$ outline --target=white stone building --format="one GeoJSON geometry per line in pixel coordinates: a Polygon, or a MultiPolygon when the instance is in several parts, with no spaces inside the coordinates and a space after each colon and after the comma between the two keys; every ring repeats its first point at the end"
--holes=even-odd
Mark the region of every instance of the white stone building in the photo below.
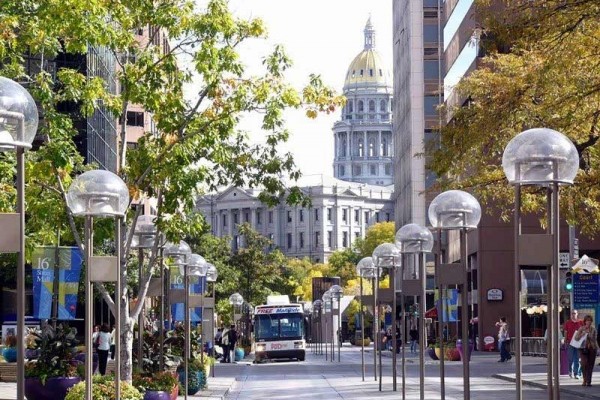
{"type": "Polygon", "coordinates": [[[211,226],[212,234],[219,237],[231,236],[234,249],[244,244],[238,234],[238,225],[247,222],[262,235],[271,239],[276,247],[288,256],[302,258],[306,257],[316,262],[325,262],[334,250],[351,247],[357,237],[363,237],[368,227],[378,222],[394,220],[393,209],[392,188],[348,182],[319,176],[317,182],[311,183],[306,179],[299,183],[302,190],[312,198],[311,208],[295,207],[284,204],[269,208],[258,199],[259,190],[231,187],[217,194],[204,196],[198,199],[197,208],[204,216],[211,226]]]}

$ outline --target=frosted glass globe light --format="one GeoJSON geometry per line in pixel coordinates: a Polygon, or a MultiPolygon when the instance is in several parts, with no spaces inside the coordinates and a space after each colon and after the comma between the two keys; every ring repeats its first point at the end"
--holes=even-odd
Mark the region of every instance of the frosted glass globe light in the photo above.
{"type": "Polygon", "coordinates": [[[332,285],[329,289],[330,294],[332,299],[334,299],[339,300],[342,296],[343,298],[343,289],[341,286],[337,285],[332,285]]]}
{"type": "Polygon", "coordinates": [[[92,170],[79,175],[72,183],[68,190],[66,198],[67,204],[73,215],[84,216],[108,217],[115,216],[123,216],[128,206],[129,200],[129,192],[127,186],[120,177],[110,171],[102,170],[92,170]]]}
{"type": "Polygon", "coordinates": [[[34,100],[29,93],[24,87],[12,80],[4,77],[0,77],[0,152],[7,151],[14,151],[17,147],[30,148],[36,134],[39,121],[37,107],[34,100]],[[23,119],[23,132],[20,132],[19,125],[19,119],[23,119]]]}
{"type": "Polygon", "coordinates": [[[372,257],[363,257],[357,264],[356,269],[357,275],[363,278],[373,278],[375,275],[375,270],[376,268],[374,263],[372,257]]]}
{"type": "Polygon", "coordinates": [[[317,300],[313,302],[313,310],[319,311],[321,309],[322,305],[322,300],[317,300]]]}
{"type": "Polygon", "coordinates": [[[460,190],[451,190],[438,194],[431,203],[428,210],[428,216],[431,223],[434,228],[445,229],[476,228],[480,221],[481,215],[481,208],[479,203],[475,197],[468,193],[460,190]]]}
{"type": "Polygon", "coordinates": [[[187,263],[188,275],[195,276],[206,276],[207,271],[208,269],[208,265],[203,257],[194,253],[190,255],[187,263]]]}
{"type": "Polygon", "coordinates": [[[325,292],[322,297],[322,301],[326,303],[331,301],[332,295],[331,297],[331,293],[329,290],[325,292]]]}
{"type": "Polygon", "coordinates": [[[396,234],[396,242],[402,253],[420,253],[431,252],[433,247],[433,236],[428,229],[417,224],[411,223],[405,225],[398,230],[396,234]]]}
{"type": "Polygon", "coordinates": [[[238,306],[242,305],[244,301],[243,297],[238,293],[235,293],[229,296],[229,302],[231,305],[238,306]]]}
{"type": "Polygon", "coordinates": [[[163,253],[165,257],[171,258],[175,264],[180,266],[187,264],[187,258],[192,254],[190,246],[184,241],[181,241],[178,243],[167,242],[164,249],[163,253]]]}
{"type": "Polygon", "coordinates": [[[546,128],[536,128],[524,131],[513,138],[506,147],[503,154],[502,166],[509,183],[513,184],[536,185],[541,185],[555,182],[563,184],[572,184],[579,168],[579,155],[572,141],[560,132],[546,128]]]}
{"type": "Polygon", "coordinates": [[[391,243],[383,243],[378,246],[374,249],[372,257],[377,267],[390,268],[395,268],[400,266],[400,262],[401,254],[400,249],[395,245],[391,243]]]}
{"type": "MultiPolygon", "coordinates": [[[[138,249],[145,249],[152,248],[154,244],[157,233],[157,228],[154,222],[155,217],[148,215],[143,215],[138,217],[133,234],[131,244],[131,248],[138,249]]],[[[161,244],[159,241],[159,247],[161,244]]]]}
{"type": "Polygon", "coordinates": [[[216,282],[218,277],[218,273],[217,269],[213,264],[209,263],[207,263],[208,267],[206,274],[206,278],[207,282],[216,282]]]}

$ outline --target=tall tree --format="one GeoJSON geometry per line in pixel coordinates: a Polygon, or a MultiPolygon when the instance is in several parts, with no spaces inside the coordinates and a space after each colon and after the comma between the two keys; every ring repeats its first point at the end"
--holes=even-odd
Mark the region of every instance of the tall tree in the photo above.
{"type": "MultiPolygon", "coordinates": [[[[600,19],[596,17],[600,11],[598,2],[567,0],[536,1],[505,1],[506,11],[500,14],[490,9],[484,14],[482,43],[489,53],[481,62],[481,66],[459,84],[455,89],[461,98],[468,100],[467,106],[442,110],[452,116],[452,122],[442,129],[440,145],[429,149],[434,153],[429,166],[440,178],[441,187],[467,188],[475,191],[482,203],[497,205],[505,218],[509,218],[513,204],[513,193],[506,180],[501,165],[502,154],[509,140],[521,131],[535,127],[548,127],[562,132],[574,142],[580,156],[580,170],[573,186],[563,188],[564,200],[561,211],[571,223],[580,226],[585,233],[595,235],[599,228],[595,221],[600,217],[600,175],[599,171],[600,105],[600,19]]],[[[544,196],[535,188],[528,188],[523,199],[524,211],[537,212],[544,209],[544,196]]],[[[489,1],[478,1],[485,11],[489,1]]]]}
{"type": "MultiPolygon", "coordinates": [[[[300,176],[290,154],[280,155],[276,148],[290,136],[282,117],[286,108],[304,108],[308,117],[315,117],[318,112],[331,112],[343,101],[316,76],[311,76],[306,87],[299,91],[287,84],[284,73],[292,64],[282,47],[263,57],[263,72],[249,77],[237,52],[239,45],[248,39],[265,37],[265,27],[260,20],[239,20],[230,13],[225,0],[203,1],[201,9],[189,0],[5,0],[0,3],[0,74],[26,84],[41,108],[43,119],[39,133],[46,141],[39,150],[29,153],[27,165],[28,224],[29,238],[49,243],[58,227],[83,249],[81,238],[81,222],[72,217],[65,203],[66,191],[74,176],[87,168],[73,141],[76,131],[73,121],[74,115],[62,113],[60,107],[66,103],[78,105],[80,115],[87,117],[101,104],[117,116],[123,116],[134,103],[151,113],[156,132],[146,132],[135,149],[119,148],[119,173],[128,185],[133,202],[155,198],[157,226],[172,241],[201,234],[204,226],[200,216],[191,214],[196,194],[226,184],[265,188],[260,199],[270,205],[283,198],[292,203],[304,200],[298,188],[287,189],[280,178],[300,176]],[[89,77],[75,67],[65,67],[53,74],[46,71],[46,61],[65,53],[84,55],[92,48],[102,48],[115,56],[120,93],[109,93],[107,83],[99,77],[89,77]],[[265,144],[251,145],[246,134],[235,127],[244,113],[262,113],[265,144]],[[138,41],[134,32],[151,27],[152,37],[146,42],[138,41]],[[183,88],[192,82],[195,77],[191,99],[184,99],[183,88]],[[153,40],[160,31],[166,34],[165,41],[153,40]],[[35,56],[27,60],[35,66],[26,70],[25,56],[35,56]]],[[[121,322],[121,341],[122,379],[131,380],[133,328],[143,302],[130,310],[131,289],[127,286],[127,268],[120,268],[122,277],[121,322]]],[[[4,153],[0,157],[0,186],[0,206],[7,210],[13,203],[14,156],[4,153]]],[[[150,252],[149,267],[142,279],[140,299],[144,300],[159,253],[156,245],[150,252]]],[[[122,266],[127,265],[130,237],[117,238],[124,248],[122,266]]],[[[113,312],[115,305],[104,285],[97,285],[113,312]]],[[[97,241],[108,237],[111,226],[106,222],[104,231],[96,231],[97,241]]],[[[126,144],[124,117],[119,130],[120,144],[126,144]]],[[[128,210],[127,221],[134,226],[139,213],[128,210]]]]}
{"type": "Polygon", "coordinates": [[[359,251],[361,257],[370,257],[377,246],[383,243],[395,243],[395,226],[394,222],[380,222],[369,227],[365,235],[365,238],[356,242],[355,243],[356,250],[359,251]]]}

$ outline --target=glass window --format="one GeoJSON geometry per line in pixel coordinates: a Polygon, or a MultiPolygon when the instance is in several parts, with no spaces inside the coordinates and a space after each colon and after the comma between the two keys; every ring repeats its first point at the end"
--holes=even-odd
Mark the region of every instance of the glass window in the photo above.
{"type": "Polygon", "coordinates": [[[271,224],[273,223],[273,211],[269,211],[268,214],[268,223],[271,224]]]}
{"type": "Polygon", "coordinates": [[[332,246],[332,231],[328,231],[327,234],[327,239],[328,247],[331,248],[332,246]]]}
{"type": "Polygon", "coordinates": [[[256,217],[258,226],[259,225],[261,224],[261,213],[260,211],[256,211],[256,217]]]}
{"type": "Polygon", "coordinates": [[[345,248],[349,247],[348,246],[348,232],[345,232],[344,230],[343,235],[342,246],[345,248]]]}
{"type": "Polygon", "coordinates": [[[363,112],[364,110],[364,104],[362,100],[359,100],[358,103],[358,112],[363,112]]]}
{"type": "Polygon", "coordinates": [[[288,210],[287,213],[287,222],[290,223],[292,222],[292,212],[288,210]]]}
{"type": "Polygon", "coordinates": [[[371,165],[370,168],[370,174],[372,175],[376,175],[376,167],[375,165],[371,165]]]}
{"type": "Polygon", "coordinates": [[[374,74],[373,73],[373,69],[371,69],[369,70],[369,74],[372,78],[374,74]]]}
{"type": "Polygon", "coordinates": [[[387,102],[385,100],[381,100],[380,103],[380,111],[382,112],[386,112],[387,110],[387,102]]]}
{"type": "Polygon", "coordinates": [[[360,212],[357,208],[355,211],[354,209],[354,220],[355,222],[359,222],[360,212]]]}
{"type": "Polygon", "coordinates": [[[364,146],[363,139],[359,139],[358,144],[358,155],[359,157],[363,157],[364,155],[364,146]]]}
{"type": "Polygon", "coordinates": [[[362,167],[359,165],[354,165],[353,168],[353,174],[354,176],[358,176],[362,175],[362,167]]]}
{"type": "Polygon", "coordinates": [[[302,314],[291,313],[289,314],[262,314],[255,316],[255,335],[257,340],[272,340],[283,339],[283,338],[291,340],[296,339],[302,339],[304,331],[304,323],[302,314]]]}
{"type": "Polygon", "coordinates": [[[437,107],[439,103],[439,99],[438,96],[424,96],[424,112],[426,116],[437,116],[438,114],[437,107]]]}
{"type": "Polygon", "coordinates": [[[347,222],[347,216],[348,210],[344,208],[343,210],[342,208],[342,220],[343,222],[347,222]]]}
{"type": "Polygon", "coordinates": [[[375,102],[374,100],[370,100],[369,103],[369,112],[375,112],[375,102]]]}
{"type": "Polygon", "coordinates": [[[390,164],[386,164],[385,167],[385,175],[391,175],[391,166],[390,164]]]}
{"type": "Polygon", "coordinates": [[[364,216],[364,223],[367,224],[369,223],[369,212],[367,211],[365,211],[364,216]]]}
{"type": "Polygon", "coordinates": [[[320,233],[319,231],[315,231],[315,246],[317,246],[318,247],[320,243],[320,233]]]}
{"type": "Polygon", "coordinates": [[[303,222],[304,221],[303,214],[303,210],[301,210],[303,209],[299,210],[299,218],[300,222],[303,222]]]}
{"type": "Polygon", "coordinates": [[[234,223],[237,224],[239,220],[238,218],[239,218],[237,213],[235,213],[234,216],[234,223]]]}
{"type": "Polygon", "coordinates": [[[304,248],[304,232],[300,232],[299,235],[299,246],[300,248],[304,248]]]}
{"type": "Polygon", "coordinates": [[[332,210],[329,206],[327,209],[327,219],[330,223],[332,219],[332,210]]]}
{"type": "Polygon", "coordinates": [[[339,168],[339,176],[344,176],[345,174],[345,167],[342,165],[340,165],[339,168]]]}
{"type": "Polygon", "coordinates": [[[287,233],[287,247],[289,250],[292,246],[292,235],[291,233],[287,233]]]}
{"type": "Polygon", "coordinates": [[[318,221],[319,219],[319,210],[317,209],[315,209],[315,221],[318,221]]]}
{"type": "Polygon", "coordinates": [[[227,215],[223,215],[222,218],[222,223],[223,227],[226,227],[227,225],[227,215]]]}
{"type": "Polygon", "coordinates": [[[437,60],[425,60],[424,63],[424,79],[438,79],[439,77],[439,61],[437,60]]]}
{"type": "Polygon", "coordinates": [[[249,222],[249,212],[245,212],[244,218],[245,222],[249,222]]]}
{"type": "Polygon", "coordinates": [[[437,25],[429,24],[424,24],[423,27],[423,39],[425,43],[430,43],[437,42],[438,40],[438,27],[437,25]]]}

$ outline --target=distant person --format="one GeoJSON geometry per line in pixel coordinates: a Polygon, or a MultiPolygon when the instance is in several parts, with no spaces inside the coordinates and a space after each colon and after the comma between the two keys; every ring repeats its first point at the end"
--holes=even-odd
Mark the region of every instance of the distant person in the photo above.
{"type": "Polygon", "coordinates": [[[579,379],[581,376],[581,366],[579,362],[579,356],[578,351],[579,349],[571,345],[570,343],[575,333],[579,328],[583,326],[583,321],[578,318],[578,311],[574,309],[571,312],[571,318],[565,322],[563,327],[565,334],[565,339],[568,346],[567,349],[567,354],[569,369],[569,377],[576,379],[579,379]]]}
{"type": "Polygon", "coordinates": [[[232,355],[229,353],[235,352],[235,347],[237,341],[239,336],[236,330],[236,328],[234,324],[232,324],[226,335],[227,335],[228,347],[227,358],[229,363],[230,362],[235,361],[235,353],[232,355]]]}
{"type": "Polygon", "coordinates": [[[95,352],[98,348],[98,339],[100,331],[100,325],[96,325],[94,328],[94,331],[92,335],[92,345],[95,352]]]}
{"type": "Polygon", "coordinates": [[[500,320],[494,325],[499,328],[498,335],[498,341],[500,349],[500,360],[497,362],[506,362],[512,358],[508,350],[508,346],[510,339],[509,329],[508,324],[506,321],[506,317],[500,317],[500,320]]]}
{"type": "Polygon", "coordinates": [[[580,340],[584,335],[588,335],[579,351],[580,360],[583,374],[583,386],[592,386],[591,383],[592,375],[598,349],[597,332],[596,328],[593,325],[593,319],[591,315],[586,315],[583,320],[583,325],[575,332],[574,336],[575,340],[580,340]]]}
{"type": "Polygon", "coordinates": [[[218,328],[217,332],[215,335],[215,346],[220,346],[222,351],[222,342],[223,328],[218,328]]]}
{"type": "Polygon", "coordinates": [[[411,353],[416,353],[418,337],[418,325],[414,315],[411,315],[409,321],[409,331],[410,341],[411,339],[410,349],[411,353]]]}
{"type": "Polygon", "coordinates": [[[223,352],[223,358],[222,363],[229,363],[230,361],[229,340],[229,330],[225,328],[222,333],[221,344],[221,345],[223,352]]]}
{"type": "Polygon", "coordinates": [[[99,371],[100,375],[106,375],[106,370],[109,351],[110,349],[112,337],[109,326],[107,324],[103,324],[100,329],[98,336],[98,347],[97,351],[99,360],[99,371]]]}

